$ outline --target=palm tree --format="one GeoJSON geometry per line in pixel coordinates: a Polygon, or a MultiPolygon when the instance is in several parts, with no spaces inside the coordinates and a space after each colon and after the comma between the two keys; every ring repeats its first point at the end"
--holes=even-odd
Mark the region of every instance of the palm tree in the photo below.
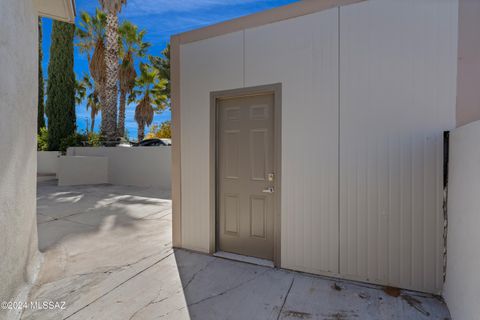
{"type": "MultiPolygon", "coordinates": [[[[76,29],[77,44],[76,44],[80,52],[86,55],[88,60],[90,73],[94,81],[94,89],[97,102],[96,113],[100,108],[100,104],[104,104],[106,99],[105,92],[106,75],[105,52],[105,32],[107,17],[105,13],[97,9],[95,15],[91,16],[87,12],[82,12],[80,16],[80,21],[76,29]]],[[[104,120],[104,116],[102,113],[102,123],[104,120]]]]}
{"type": "Polygon", "coordinates": [[[168,44],[165,49],[161,52],[161,56],[157,57],[158,56],[149,56],[150,63],[152,64],[152,67],[158,71],[160,77],[167,80],[167,84],[165,88],[164,93],[167,97],[169,106],[170,108],[170,93],[171,89],[170,72],[170,44],[168,44]]]}
{"type": "Polygon", "coordinates": [[[83,82],[76,79],[75,82],[75,104],[76,106],[82,103],[86,96],[86,93],[87,89],[83,82]]]}
{"type": "Polygon", "coordinates": [[[144,140],[144,135],[145,127],[150,126],[153,120],[154,113],[163,111],[166,107],[167,96],[163,94],[167,83],[165,79],[160,78],[157,70],[148,65],[142,63],[140,66],[140,75],[137,79],[135,88],[130,95],[129,102],[136,102],[137,104],[135,111],[135,119],[138,124],[138,141],[144,140]]]}
{"type": "Polygon", "coordinates": [[[106,38],[106,48],[105,56],[106,72],[105,103],[103,104],[102,115],[102,133],[108,141],[112,141],[116,138],[117,132],[117,109],[118,87],[119,52],[118,29],[118,15],[121,10],[122,5],[126,4],[127,0],[99,0],[103,10],[107,15],[106,38]]]}
{"type": "Polygon", "coordinates": [[[118,135],[123,138],[125,134],[125,112],[127,95],[132,91],[135,86],[136,72],[134,62],[135,58],[144,56],[150,45],[149,43],[142,41],[146,32],[143,30],[139,32],[137,26],[125,20],[119,27],[119,31],[121,42],[120,54],[122,61],[120,66],[119,75],[120,101],[118,120],[118,135]]]}
{"type": "Polygon", "coordinates": [[[86,99],[86,106],[87,110],[90,109],[91,125],[90,132],[94,132],[95,123],[95,119],[101,109],[98,93],[95,88],[91,81],[89,76],[85,73],[81,81],[77,80],[76,85],[76,103],[77,105],[81,103],[86,99]]]}

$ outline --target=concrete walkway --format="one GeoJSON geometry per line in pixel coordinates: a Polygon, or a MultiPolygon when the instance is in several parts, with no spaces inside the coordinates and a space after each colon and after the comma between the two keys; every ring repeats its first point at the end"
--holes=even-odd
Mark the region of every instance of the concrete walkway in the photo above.
{"type": "Polygon", "coordinates": [[[153,189],[111,186],[97,186],[61,188],[49,183],[40,183],[38,193],[38,216],[40,249],[44,252],[45,262],[37,284],[32,290],[30,301],[58,302],[57,308],[52,310],[24,310],[23,319],[135,320],[144,319],[242,319],[320,319],[324,320],[415,319],[450,320],[446,306],[438,298],[410,292],[384,291],[377,287],[329,279],[242,263],[171,248],[171,203],[168,193],[153,189]]]}

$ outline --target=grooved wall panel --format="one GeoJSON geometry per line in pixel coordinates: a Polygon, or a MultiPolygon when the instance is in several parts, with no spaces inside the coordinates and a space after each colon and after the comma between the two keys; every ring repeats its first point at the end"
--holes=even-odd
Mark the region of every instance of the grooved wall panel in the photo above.
{"type": "Polygon", "coordinates": [[[182,213],[182,247],[194,250],[208,252],[210,243],[210,171],[210,155],[210,92],[235,88],[241,88],[243,84],[243,32],[238,32],[180,46],[181,47],[181,80],[181,148],[182,166],[181,171],[182,213]]]}
{"type": "Polygon", "coordinates": [[[350,278],[423,291],[440,292],[442,287],[443,214],[442,207],[443,131],[455,128],[456,49],[458,2],[443,0],[373,0],[341,8],[340,23],[340,214],[340,273],[350,278]]]}

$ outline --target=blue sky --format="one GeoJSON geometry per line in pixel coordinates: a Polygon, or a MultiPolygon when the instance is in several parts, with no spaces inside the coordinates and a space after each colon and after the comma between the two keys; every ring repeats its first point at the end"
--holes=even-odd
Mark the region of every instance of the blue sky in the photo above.
{"type": "MultiPolygon", "coordinates": [[[[128,0],[120,15],[120,20],[127,19],[147,31],[146,40],[152,44],[149,54],[159,55],[169,41],[171,35],[198,28],[223,21],[294,2],[297,0],[171,0],[128,0]]],[[[47,77],[51,29],[52,20],[43,18],[43,51],[44,55],[43,66],[45,77],[47,77]]],[[[137,125],[134,119],[134,105],[127,106],[126,123],[129,137],[136,139],[137,133],[137,125]]],[[[90,121],[89,111],[87,111],[84,104],[77,106],[77,124],[79,132],[85,130],[87,121],[90,121]]],[[[75,49],[75,71],[78,78],[88,71],[88,67],[86,57],[80,54],[75,49]]],[[[98,5],[98,0],[76,0],[78,14],[83,10],[92,14],[98,5]]],[[[164,121],[170,120],[171,113],[167,111],[163,113],[155,115],[154,124],[159,124],[164,121]]],[[[100,114],[96,120],[96,131],[100,127],[100,114]]]]}

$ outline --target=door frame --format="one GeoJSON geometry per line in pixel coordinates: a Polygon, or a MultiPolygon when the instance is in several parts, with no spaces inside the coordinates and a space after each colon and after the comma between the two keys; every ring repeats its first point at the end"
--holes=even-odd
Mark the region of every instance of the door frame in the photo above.
{"type": "Polygon", "coordinates": [[[275,190],[274,197],[274,257],[273,262],[276,267],[281,267],[281,195],[282,133],[282,83],[228,90],[216,91],[210,93],[210,148],[209,152],[210,160],[210,181],[209,185],[210,197],[209,201],[211,210],[210,215],[210,241],[209,248],[210,254],[214,254],[217,250],[218,246],[218,223],[219,219],[218,200],[218,114],[218,106],[217,102],[219,99],[234,98],[238,98],[257,95],[270,94],[274,94],[274,104],[273,108],[274,112],[274,132],[274,165],[275,175],[274,186],[275,190]]]}

